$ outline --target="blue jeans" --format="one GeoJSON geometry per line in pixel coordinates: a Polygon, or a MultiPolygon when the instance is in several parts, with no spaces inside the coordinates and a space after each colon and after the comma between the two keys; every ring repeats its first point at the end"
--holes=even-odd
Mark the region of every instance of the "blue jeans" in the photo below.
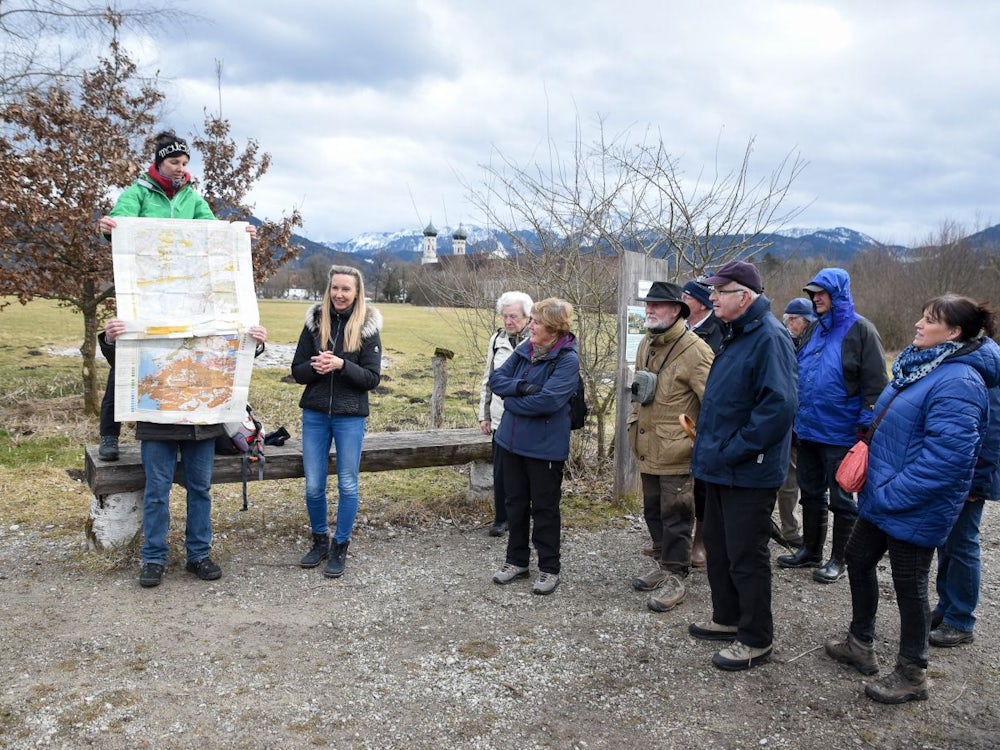
{"type": "Polygon", "coordinates": [[[852,618],[849,630],[855,637],[866,643],[873,643],[875,636],[876,617],[879,601],[879,588],[876,565],[888,551],[895,595],[900,617],[900,634],[899,657],[922,668],[927,668],[927,644],[930,616],[928,600],[928,584],[930,564],[934,554],[934,548],[923,547],[891,537],[866,519],[862,518],[857,521],[846,548],[846,559],[852,599],[852,618]]]}
{"type": "Polygon", "coordinates": [[[327,490],[328,464],[331,444],[335,445],[338,486],[337,520],[334,541],[344,543],[350,539],[359,505],[358,482],[361,452],[366,426],[366,416],[329,416],[322,412],[304,408],[302,418],[303,465],[306,484],[306,504],[312,532],[316,534],[328,533],[328,515],[327,490]]]}
{"type": "Polygon", "coordinates": [[[855,521],[858,516],[858,507],[853,495],[842,490],[835,479],[837,469],[850,447],[825,444],[800,439],[797,450],[796,476],[800,492],[800,502],[802,506],[815,505],[825,509],[828,505],[830,511],[848,521],[855,521]]]}
{"type": "Polygon", "coordinates": [[[980,524],[985,503],[981,500],[974,502],[966,502],[944,545],[938,548],[938,566],[936,584],[938,599],[934,612],[941,616],[943,622],[961,631],[973,632],[976,620],[974,612],[978,604],[981,575],[980,536],[980,524]]]}
{"type": "Polygon", "coordinates": [[[182,481],[186,489],[186,520],[185,539],[187,560],[197,562],[208,556],[211,551],[212,532],[210,491],[215,451],[215,439],[205,440],[165,441],[141,440],[141,459],[146,478],[143,502],[143,526],[144,540],[141,550],[141,562],[166,565],[169,548],[167,540],[170,518],[169,501],[179,450],[181,458],[182,481]]]}

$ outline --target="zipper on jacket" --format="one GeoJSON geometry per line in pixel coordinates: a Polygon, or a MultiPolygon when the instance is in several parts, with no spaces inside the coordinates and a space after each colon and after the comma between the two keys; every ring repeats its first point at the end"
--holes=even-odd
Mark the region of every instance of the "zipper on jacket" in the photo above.
{"type": "MultiPolygon", "coordinates": [[[[334,377],[335,371],[331,371],[329,374],[331,383],[330,381],[328,404],[328,416],[333,416],[334,386],[334,377]]],[[[332,345],[331,349],[335,354],[336,343],[340,335],[340,332],[343,322],[338,314],[337,319],[337,330],[332,336],[332,345]]]]}

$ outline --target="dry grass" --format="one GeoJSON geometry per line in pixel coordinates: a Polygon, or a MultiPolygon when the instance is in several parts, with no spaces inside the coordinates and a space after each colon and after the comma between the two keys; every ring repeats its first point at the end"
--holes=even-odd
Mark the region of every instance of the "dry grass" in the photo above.
{"type": "MultiPolygon", "coordinates": [[[[83,325],[79,317],[48,302],[37,301],[24,308],[16,304],[0,312],[0,456],[0,525],[23,527],[49,535],[80,535],[81,547],[92,498],[82,479],[83,446],[97,440],[97,418],[84,413],[79,389],[80,359],[58,354],[79,344],[72,338],[83,325]]],[[[430,362],[436,347],[447,347],[457,354],[448,364],[449,383],[445,411],[446,426],[474,426],[483,346],[489,332],[483,332],[483,342],[456,340],[458,310],[379,305],[385,319],[383,339],[388,366],[372,401],[369,431],[429,428],[429,397],[433,383],[430,362]]],[[[362,475],[360,522],[374,526],[418,526],[443,519],[461,528],[485,524],[491,517],[491,502],[466,497],[467,475],[463,468],[430,468],[362,475]]],[[[284,480],[250,484],[251,511],[239,512],[242,502],[240,485],[218,485],[213,489],[216,546],[252,541],[257,545],[281,542],[306,531],[302,480],[284,480]]],[[[299,432],[301,386],[289,382],[287,370],[256,370],[250,399],[269,431],[284,423],[294,435],[299,432]]],[[[571,478],[564,487],[565,525],[594,528],[611,517],[606,482],[571,478]]],[[[295,345],[308,303],[263,301],[260,310],[272,344],[295,345]]],[[[129,548],[88,556],[85,564],[92,569],[112,569],[135,562],[137,549],[129,548]]],[[[183,494],[175,488],[171,509],[177,519],[183,516],[183,494]]],[[[182,543],[183,525],[174,523],[171,544],[182,543]]],[[[133,440],[129,426],[123,432],[123,441],[133,440]]],[[[98,364],[102,381],[107,371],[103,361],[98,364]]]]}

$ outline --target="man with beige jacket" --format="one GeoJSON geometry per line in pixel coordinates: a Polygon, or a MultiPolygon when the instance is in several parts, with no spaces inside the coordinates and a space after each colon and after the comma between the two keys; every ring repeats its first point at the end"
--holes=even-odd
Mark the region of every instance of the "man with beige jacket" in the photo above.
{"type": "Polygon", "coordinates": [[[690,569],[694,506],[692,479],[690,473],[691,441],[681,428],[679,417],[684,414],[697,423],[706,381],[714,355],[711,348],[684,324],[690,309],[681,296],[681,288],[674,283],[656,281],[644,298],[646,335],[638,347],[631,410],[628,419],[629,442],[641,475],[645,521],[651,537],[656,568],[632,580],[635,590],[654,592],[647,600],[647,606],[654,611],[669,611],[683,600],[686,593],[684,581],[690,569]]]}

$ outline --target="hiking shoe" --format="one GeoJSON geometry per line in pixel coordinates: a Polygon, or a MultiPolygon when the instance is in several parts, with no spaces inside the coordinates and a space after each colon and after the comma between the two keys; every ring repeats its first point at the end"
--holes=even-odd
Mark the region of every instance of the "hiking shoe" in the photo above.
{"type": "Polygon", "coordinates": [[[150,588],[160,585],[165,567],[164,565],[156,563],[144,563],[141,569],[139,580],[140,587],[150,588]]]}
{"type": "Polygon", "coordinates": [[[532,593],[538,595],[547,595],[553,593],[559,583],[559,575],[545,572],[541,572],[532,587],[532,593]]]}
{"type": "Polygon", "coordinates": [[[507,532],[508,526],[507,521],[499,522],[493,522],[488,531],[488,535],[491,537],[501,537],[507,532]]]}
{"type": "Polygon", "coordinates": [[[827,641],[825,645],[826,654],[838,662],[852,666],[865,675],[874,675],[879,671],[879,667],[873,644],[866,644],[849,632],[846,640],[842,641],[832,640],[827,641]]]}
{"type": "Polygon", "coordinates": [[[721,625],[712,620],[706,623],[694,623],[690,624],[688,630],[689,634],[696,638],[703,640],[721,640],[730,641],[734,639],[738,631],[737,625],[731,626],[721,625]]]}
{"type": "Polygon", "coordinates": [[[686,589],[682,580],[675,575],[669,574],[658,592],[647,599],[647,607],[651,610],[658,612],[666,612],[671,610],[684,600],[686,593],[686,589]]]}
{"type": "Polygon", "coordinates": [[[898,704],[914,700],[928,700],[928,688],[926,678],[926,669],[897,659],[897,663],[894,671],[879,681],[867,684],[864,691],[868,697],[878,702],[889,704],[898,704]]]}
{"type": "Polygon", "coordinates": [[[523,567],[504,562],[502,566],[494,572],[492,581],[497,584],[504,585],[510,583],[516,579],[526,577],[530,574],[528,567],[523,567]]]}
{"type": "Polygon", "coordinates": [[[960,645],[974,642],[974,633],[971,631],[963,631],[946,624],[942,624],[929,632],[929,643],[935,647],[944,648],[954,647],[960,645]]]}
{"type": "Polygon", "coordinates": [[[726,671],[738,671],[748,669],[768,661],[772,652],[772,648],[770,644],[764,647],[751,647],[735,639],[729,646],[722,649],[713,656],[712,661],[715,666],[726,671]]]}
{"type": "Polygon", "coordinates": [[[199,579],[208,581],[220,579],[222,575],[222,569],[208,557],[206,557],[198,561],[188,561],[186,565],[186,570],[196,575],[199,579]]]}
{"type": "Polygon", "coordinates": [[[652,591],[661,587],[671,575],[668,571],[658,566],[644,575],[633,578],[631,586],[638,591],[652,591]]]}
{"type": "Polygon", "coordinates": [[[100,437],[100,443],[98,451],[98,456],[101,460],[111,462],[119,460],[120,455],[119,448],[119,440],[118,436],[104,435],[100,437]]]}

